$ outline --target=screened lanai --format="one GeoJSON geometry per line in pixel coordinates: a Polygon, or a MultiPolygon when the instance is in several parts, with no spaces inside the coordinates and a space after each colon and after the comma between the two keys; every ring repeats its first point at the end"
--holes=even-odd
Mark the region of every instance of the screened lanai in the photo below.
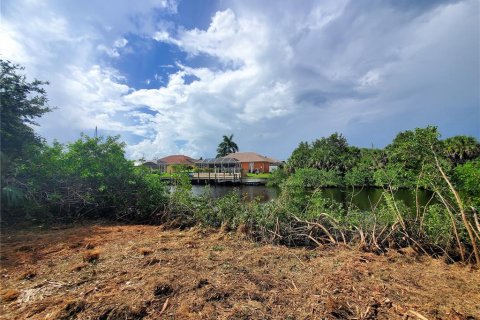
{"type": "Polygon", "coordinates": [[[211,172],[216,173],[241,173],[241,165],[239,161],[234,158],[230,158],[222,157],[220,158],[213,158],[200,160],[196,161],[196,166],[199,171],[211,172]]]}

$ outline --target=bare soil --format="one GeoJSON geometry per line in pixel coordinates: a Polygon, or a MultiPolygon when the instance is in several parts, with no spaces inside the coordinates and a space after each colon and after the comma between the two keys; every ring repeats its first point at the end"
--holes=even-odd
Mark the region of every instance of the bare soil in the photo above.
{"type": "Polygon", "coordinates": [[[347,247],[292,248],[254,243],[233,232],[229,233],[195,227],[189,230],[166,230],[158,226],[128,225],[103,225],[99,224],[47,230],[5,231],[1,237],[0,263],[1,291],[1,319],[480,319],[480,272],[471,266],[448,264],[441,260],[417,255],[409,250],[392,251],[382,256],[347,247]]]}

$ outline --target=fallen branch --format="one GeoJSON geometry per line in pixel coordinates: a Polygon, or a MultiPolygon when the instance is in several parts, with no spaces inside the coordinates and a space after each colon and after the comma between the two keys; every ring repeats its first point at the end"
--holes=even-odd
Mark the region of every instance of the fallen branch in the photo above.
{"type": "Polygon", "coordinates": [[[419,313],[415,311],[411,310],[409,310],[405,315],[404,319],[407,319],[412,316],[422,320],[427,320],[429,319],[419,313]]]}
{"type": "Polygon", "coordinates": [[[327,236],[332,243],[336,244],[337,242],[331,234],[322,224],[314,222],[311,222],[306,220],[302,220],[297,217],[293,214],[291,215],[299,222],[305,223],[309,225],[313,225],[318,227],[324,231],[327,236]]]}
{"type": "Polygon", "coordinates": [[[306,234],[302,234],[304,233],[300,234],[301,236],[305,236],[311,240],[315,243],[320,247],[324,246],[318,241],[310,235],[306,234]]]}
{"type": "Polygon", "coordinates": [[[159,314],[161,314],[159,315],[163,314],[163,312],[167,309],[169,301],[169,298],[167,298],[164,304],[163,305],[163,306],[159,314]]]}

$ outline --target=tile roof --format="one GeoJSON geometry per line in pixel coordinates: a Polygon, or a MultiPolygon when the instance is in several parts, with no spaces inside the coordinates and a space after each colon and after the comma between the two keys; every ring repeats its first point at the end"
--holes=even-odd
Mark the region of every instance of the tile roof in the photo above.
{"type": "Polygon", "coordinates": [[[172,155],[159,159],[159,161],[161,161],[167,164],[178,164],[191,165],[195,164],[195,162],[196,160],[190,157],[183,155],[172,155]]]}
{"type": "Polygon", "coordinates": [[[225,157],[231,158],[235,158],[241,162],[264,162],[275,163],[279,163],[282,161],[260,155],[254,152],[238,152],[234,153],[231,153],[225,157]]]}
{"type": "Polygon", "coordinates": [[[145,161],[135,160],[134,162],[134,166],[138,166],[142,165],[151,166],[165,165],[166,163],[160,160],[155,159],[153,160],[143,160],[145,161]]]}

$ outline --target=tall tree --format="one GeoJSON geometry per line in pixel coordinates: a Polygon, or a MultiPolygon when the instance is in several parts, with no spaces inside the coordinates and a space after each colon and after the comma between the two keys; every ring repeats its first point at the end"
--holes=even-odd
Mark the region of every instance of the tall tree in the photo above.
{"type": "Polygon", "coordinates": [[[46,93],[42,86],[48,83],[37,80],[30,82],[26,81],[26,76],[20,73],[24,68],[5,60],[0,59],[0,131],[1,189],[1,210],[4,215],[7,207],[16,206],[23,202],[23,193],[16,185],[15,177],[17,169],[23,165],[32,155],[37,153],[32,151],[43,145],[42,140],[33,130],[32,125],[36,125],[35,120],[51,110],[47,104],[47,100],[46,93]]]}
{"type": "Polygon", "coordinates": [[[428,126],[425,128],[418,128],[401,132],[396,136],[391,144],[386,147],[388,162],[401,164],[406,170],[411,170],[417,174],[421,169],[423,164],[428,163],[433,163],[433,151],[439,153],[441,145],[439,140],[440,134],[436,126],[428,126]]]}
{"type": "Polygon", "coordinates": [[[308,142],[300,142],[299,146],[292,152],[292,154],[288,160],[288,164],[291,169],[294,170],[301,168],[308,168],[311,161],[311,150],[310,146],[308,142]]]}
{"type": "Polygon", "coordinates": [[[233,140],[233,133],[229,136],[223,135],[223,139],[221,143],[218,145],[217,150],[217,158],[225,156],[231,153],[238,152],[239,150],[238,146],[233,140]]]}
{"type": "Polygon", "coordinates": [[[46,93],[42,86],[49,83],[34,79],[31,83],[27,81],[26,76],[20,73],[24,68],[10,62],[0,59],[0,105],[1,123],[0,127],[2,160],[5,161],[5,157],[11,161],[23,156],[30,146],[41,144],[41,139],[34,131],[31,126],[36,124],[35,119],[40,117],[51,110],[47,103],[46,93]]]}
{"type": "Polygon", "coordinates": [[[426,126],[428,127],[404,131],[397,134],[393,141],[385,149],[387,160],[386,164],[382,169],[376,172],[376,184],[383,185],[389,184],[396,187],[401,186],[405,187],[409,186],[413,187],[419,183],[424,187],[429,187],[431,183],[439,177],[434,158],[436,154],[441,154],[441,143],[439,139],[440,134],[436,126],[426,126]]]}
{"type": "Polygon", "coordinates": [[[350,150],[346,138],[342,134],[334,133],[328,137],[315,140],[312,144],[311,159],[311,166],[318,169],[329,170],[337,170],[341,172],[345,171],[346,167],[351,166],[348,164],[354,160],[350,160],[350,151],[354,153],[359,153],[359,150],[350,150]]]}
{"type": "Polygon", "coordinates": [[[460,135],[445,139],[443,142],[446,155],[455,166],[477,158],[480,156],[480,144],[474,137],[468,136],[460,135]]]}

